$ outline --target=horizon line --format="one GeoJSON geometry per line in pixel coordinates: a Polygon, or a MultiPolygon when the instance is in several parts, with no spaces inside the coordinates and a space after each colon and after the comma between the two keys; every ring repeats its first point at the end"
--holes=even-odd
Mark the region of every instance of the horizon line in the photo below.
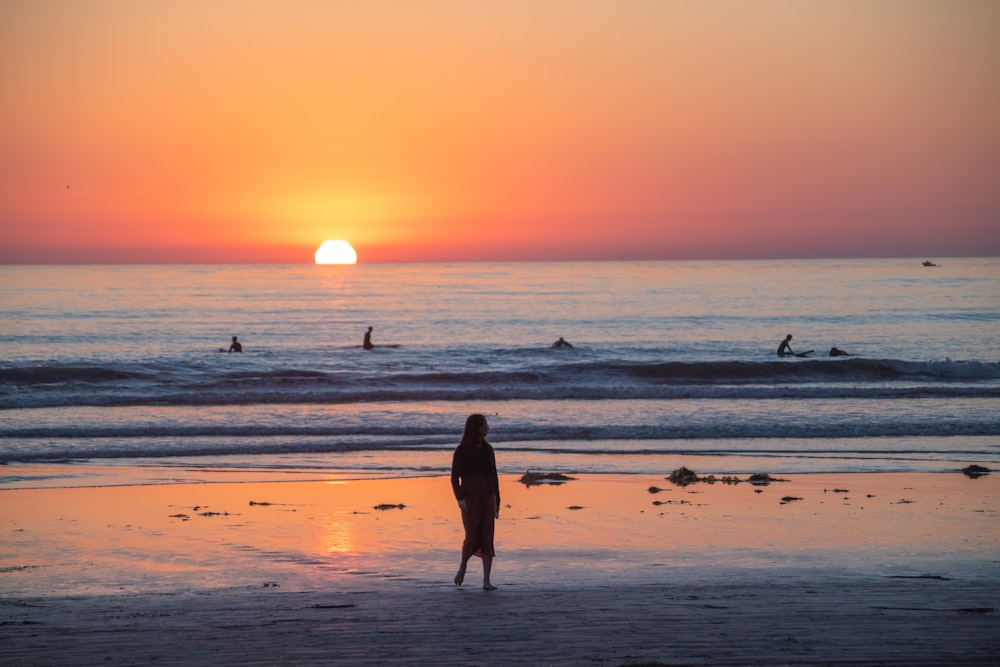
{"type": "Polygon", "coordinates": [[[362,265],[421,264],[519,264],[560,263],[619,263],[702,262],[722,261],[745,262],[775,261],[900,260],[998,259],[1000,254],[969,254],[965,255],[930,256],[920,255],[854,255],[832,256],[717,257],[678,258],[583,258],[531,259],[448,259],[377,260],[365,261],[359,258],[355,264],[322,265],[311,261],[270,261],[256,260],[238,261],[230,260],[208,261],[201,260],[195,261],[63,261],[52,262],[38,261],[0,261],[0,266],[192,266],[253,265],[346,267],[362,265]]]}

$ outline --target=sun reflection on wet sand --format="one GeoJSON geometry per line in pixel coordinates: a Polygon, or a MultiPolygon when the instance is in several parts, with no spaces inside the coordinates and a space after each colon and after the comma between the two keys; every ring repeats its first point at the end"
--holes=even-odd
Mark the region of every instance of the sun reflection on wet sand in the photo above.
{"type": "MultiPolygon", "coordinates": [[[[457,561],[463,531],[447,477],[330,483],[304,482],[11,490],[0,492],[0,530],[4,530],[6,547],[0,555],[0,582],[7,593],[32,595],[181,590],[268,585],[305,589],[343,587],[345,574],[405,577],[447,584],[457,561]]],[[[662,577],[688,565],[749,565],[765,567],[777,561],[883,567],[905,564],[909,558],[995,558],[1000,552],[996,512],[999,478],[993,475],[972,481],[958,474],[858,474],[850,475],[798,475],[765,487],[700,483],[685,487],[674,486],[661,476],[585,476],[561,485],[524,486],[514,477],[503,477],[501,517],[497,529],[497,579],[520,583],[606,576],[662,577]]]]}

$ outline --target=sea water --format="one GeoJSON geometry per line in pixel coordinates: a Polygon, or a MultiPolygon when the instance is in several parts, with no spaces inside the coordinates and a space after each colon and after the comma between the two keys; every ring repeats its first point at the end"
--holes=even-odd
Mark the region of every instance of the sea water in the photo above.
{"type": "Polygon", "coordinates": [[[920,259],[750,261],[299,265],[4,266],[0,268],[0,457],[0,487],[118,483],[122,475],[150,482],[433,475],[446,473],[467,414],[486,413],[501,471],[662,473],[683,465],[701,472],[946,471],[972,464],[1000,465],[1000,259],[964,258],[923,266],[920,259]],[[793,350],[809,356],[778,358],[777,345],[790,332],[793,350]],[[360,347],[366,327],[373,326],[374,350],[360,347]],[[226,353],[233,335],[243,344],[243,353],[226,353]],[[550,346],[561,335],[574,346],[562,350],[550,346]],[[828,357],[834,345],[851,356],[828,357]]]}

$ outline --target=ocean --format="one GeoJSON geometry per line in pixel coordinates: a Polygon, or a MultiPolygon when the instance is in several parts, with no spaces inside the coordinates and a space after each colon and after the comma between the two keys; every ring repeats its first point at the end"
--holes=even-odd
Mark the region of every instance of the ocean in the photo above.
{"type": "Polygon", "coordinates": [[[1000,258],[941,259],[926,268],[920,259],[307,265],[1,266],[0,288],[0,488],[151,483],[396,477],[446,474],[467,414],[486,413],[501,472],[666,473],[681,466],[713,474],[952,471],[973,463],[995,468],[1000,464],[1000,258]],[[805,357],[777,357],[777,345],[788,333],[794,352],[814,351],[805,357]],[[362,337],[370,325],[375,349],[362,350],[362,337]],[[232,336],[238,336],[244,352],[226,353],[232,336]],[[561,336],[574,347],[550,347],[561,336]],[[828,357],[831,346],[850,356],[828,357]]]}

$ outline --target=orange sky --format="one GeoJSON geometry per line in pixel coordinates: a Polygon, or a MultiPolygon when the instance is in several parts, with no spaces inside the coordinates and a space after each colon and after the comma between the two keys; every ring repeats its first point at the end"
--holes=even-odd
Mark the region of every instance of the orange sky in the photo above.
{"type": "Polygon", "coordinates": [[[673,1],[510,0],[493,3],[452,0],[342,2],[335,0],[34,0],[0,5],[0,262],[309,262],[323,239],[348,239],[363,261],[1000,255],[1000,3],[989,0],[673,1]]]}

